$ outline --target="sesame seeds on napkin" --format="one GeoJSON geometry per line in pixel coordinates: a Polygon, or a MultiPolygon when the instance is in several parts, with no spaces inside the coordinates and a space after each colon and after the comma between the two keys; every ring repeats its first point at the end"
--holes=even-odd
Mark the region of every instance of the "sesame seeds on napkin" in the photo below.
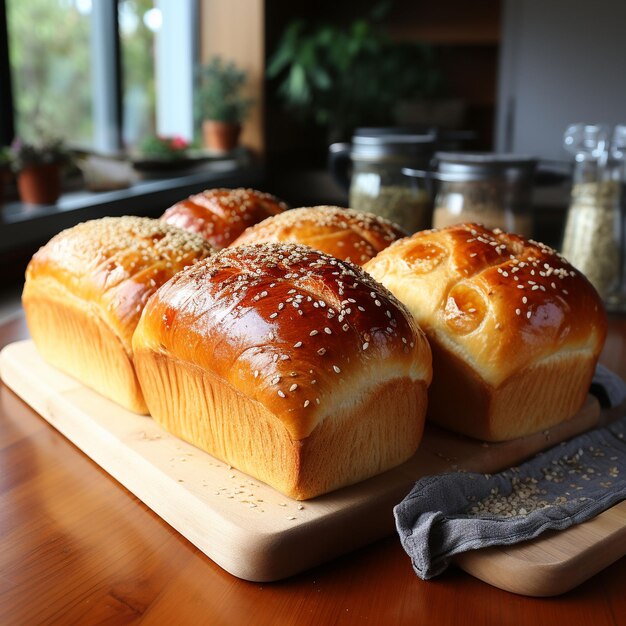
{"type": "MultiPolygon", "coordinates": [[[[508,545],[534,538],[547,530],[561,530],[588,520],[626,498],[626,415],[608,425],[578,436],[533,457],[524,463],[496,474],[481,474],[466,472],[455,472],[425,477],[417,481],[410,493],[394,509],[397,530],[403,547],[410,557],[415,571],[421,579],[429,579],[443,572],[454,555],[470,550],[499,545],[508,545]]],[[[593,390],[608,407],[616,407],[626,400],[626,383],[605,367],[598,365],[593,381],[593,390]]]]}

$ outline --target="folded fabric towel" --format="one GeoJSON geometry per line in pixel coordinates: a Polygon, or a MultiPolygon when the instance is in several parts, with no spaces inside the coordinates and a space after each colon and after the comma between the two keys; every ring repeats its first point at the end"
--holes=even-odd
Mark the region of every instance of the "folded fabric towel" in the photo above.
{"type": "MultiPolygon", "coordinates": [[[[429,579],[443,572],[454,555],[470,550],[499,545],[507,545],[531,539],[550,529],[563,529],[590,519],[626,497],[626,415],[608,425],[578,436],[534,457],[517,467],[493,475],[457,472],[425,477],[419,480],[404,500],[394,508],[396,525],[403,547],[411,558],[414,569],[420,578],[429,579]]],[[[596,370],[592,388],[607,407],[619,406],[626,398],[626,382],[600,364],[596,370]]]]}

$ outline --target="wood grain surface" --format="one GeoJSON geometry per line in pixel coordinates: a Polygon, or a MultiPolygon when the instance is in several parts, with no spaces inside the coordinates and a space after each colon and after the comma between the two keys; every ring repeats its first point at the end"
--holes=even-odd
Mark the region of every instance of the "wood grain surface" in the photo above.
{"type": "MultiPolygon", "coordinates": [[[[232,574],[250,581],[274,581],[300,572],[395,532],[392,509],[410,490],[416,478],[458,468],[483,473],[510,467],[532,454],[597,425],[600,415],[599,403],[590,395],[580,413],[559,426],[521,439],[489,445],[428,425],[418,452],[411,460],[379,476],[304,502],[293,501],[268,486],[169,434],[150,418],[130,412],[48,365],[39,355],[32,340],[11,343],[0,352],[0,374],[2,381],[87,455],[218,564],[232,574]]],[[[544,588],[532,565],[534,560],[518,561],[500,558],[502,574],[494,581],[506,580],[507,562],[521,585],[529,576],[541,595],[550,595],[551,587],[544,588]]],[[[580,580],[571,574],[568,562],[576,566],[580,543],[592,553],[598,535],[605,540],[604,533],[591,533],[592,541],[567,543],[559,561],[559,581],[580,580]]],[[[486,571],[497,554],[484,554],[486,571]]],[[[609,556],[612,562],[621,555],[614,549],[602,553],[609,556]]],[[[521,592],[528,587],[508,583],[507,589],[521,592]]]]}
{"type": "MultiPolygon", "coordinates": [[[[418,580],[396,537],[389,538],[277,583],[249,583],[226,573],[57,432],[6,387],[0,387],[0,624],[23,624],[268,624],[508,624],[626,625],[626,558],[622,558],[572,591],[553,598],[530,598],[502,591],[454,568],[430,582],[418,580]]],[[[613,317],[603,363],[626,375],[626,320],[613,317]]],[[[22,317],[0,328],[0,346],[28,336],[22,317]]]]}

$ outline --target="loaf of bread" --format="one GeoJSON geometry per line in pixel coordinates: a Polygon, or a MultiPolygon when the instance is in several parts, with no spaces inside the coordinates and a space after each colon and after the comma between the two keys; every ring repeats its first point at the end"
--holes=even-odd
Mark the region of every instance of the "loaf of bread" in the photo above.
{"type": "Polygon", "coordinates": [[[239,188],[235,189],[216,188],[193,195],[169,208],[161,218],[165,222],[201,235],[217,250],[224,248],[240,235],[245,229],[269,217],[280,213],[288,208],[286,204],[270,194],[250,189],[239,188]]]}
{"type": "Polygon", "coordinates": [[[306,499],[357,482],[402,463],[415,453],[422,435],[432,360],[428,343],[409,313],[388,291],[355,266],[297,244],[265,244],[227,249],[184,271],[162,286],[148,302],[132,340],[137,372],[152,417],[167,430],[295,499],[306,499]]]}
{"type": "Polygon", "coordinates": [[[270,242],[290,242],[304,244],[343,260],[362,265],[396,240],[407,235],[400,227],[381,217],[368,213],[332,206],[319,206],[291,210],[269,218],[245,230],[230,246],[234,246],[270,242]]]}
{"type": "Polygon", "coordinates": [[[427,335],[433,352],[433,381],[429,397],[429,419],[452,430],[487,441],[508,440],[543,430],[573,416],[585,401],[596,363],[605,339],[607,324],[602,302],[588,280],[552,249],[540,243],[473,224],[464,224],[443,229],[420,232],[387,248],[365,266],[366,271],[386,286],[407,306],[427,335]]]}
{"type": "Polygon", "coordinates": [[[27,267],[23,301],[29,331],[39,351],[45,360],[105,396],[138,413],[146,413],[147,409],[134,371],[131,340],[145,303],[157,288],[185,267],[211,254],[212,247],[199,236],[149,218],[121,217],[88,221],[60,233],[36,253],[27,267]]]}

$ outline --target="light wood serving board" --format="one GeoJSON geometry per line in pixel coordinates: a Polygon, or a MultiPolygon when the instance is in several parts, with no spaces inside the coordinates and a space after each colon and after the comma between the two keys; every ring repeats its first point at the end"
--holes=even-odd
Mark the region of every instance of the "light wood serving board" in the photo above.
{"type": "MultiPolygon", "coordinates": [[[[598,424],[601,418],[598,403],[590,397],[580,413],[566,423],[537,435],[501,444],[484,444],[428,426],[418,453],[404,465],[356,485],[301,503],[293,500],[167,433],[150,418],[126,411],[43,362],[31,341],[22,341],[7,346],[0,355],[0,375],[5,383],[55,428],[221,567],[237,577],[257,582],[279,580],[396,532],[392,508],[408,493],[417,477],[453,469],[492,472],[517,464],[526,457],[598,424]]],[[[485,581],[508,590],[531,595],[549,595],[569,589],[626,553],[626,507],[624,502],[584,525],[517,546],[477,551],[458,560],[461,567],[485,581]]]]}

